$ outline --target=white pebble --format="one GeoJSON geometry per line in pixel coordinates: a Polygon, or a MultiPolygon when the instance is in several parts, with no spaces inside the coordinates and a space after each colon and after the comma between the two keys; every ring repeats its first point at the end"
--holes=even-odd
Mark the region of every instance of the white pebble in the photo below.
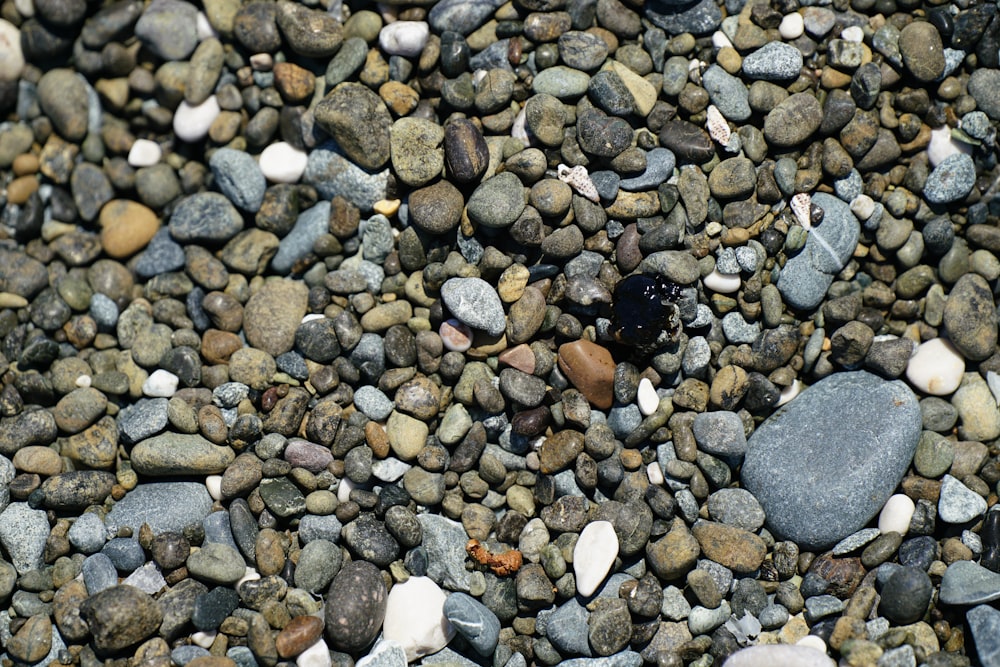
{"type": "Polygon", "coordinates": [[[971,154],[972,150],[972,146],[961,142],[956,141],[952,138],[951,129],[947,124],[939,128],[932,130],[930,141],[926,150],[929,162],[933,168],[950,156],[959,153],[971,154]]]}
{"type": "Polygon", "coordinates": [[[295,660],[297,667],[331,667],[332,663],[329,648],[324,639],[320,638],[317,642],[301,653],[295,660]]]}
{"type": "Polygon", "coordinates": [[[162,149],[158,143],[147,139],[137,139],[133,144],[129,151],[127,159],[129,165],[136,168],[153,166],[159,162],[162,156],[162,149]]]}
{"type": "Polygon", "coordinates": [[[222,476],[218,475],[210,475],[206,477],[205,483],[210,496],[215,500],[221,500],[222,498],[221,486],[222,480],[222,476]]]}
{"type": "Polygon", "coordinates": [[[427,23],[422,21],[398,21],[384,26],[379,33],[379,44],[383,51],[390,55],[396,55],[408,58],[414,58],[419,56],[427,43],[429,36],[429,27],[427,23]]]}
{"type": "Polygon", "coordinates": [[[323,319],[326,317],[321,313],[308,313],[301,319],[300,324],[303,324],[307,322],[319,319],[323,319]]]}
{"type": "Polygon", "coordinates": [[[740,289],[742,282],[740,275],[736,274],[721,274],[718,270],[714,270],[702,280],[705,287],[715,292],[724,294],[737,292],[740,289]]]}
{"type": "Polygon", "coordinates": [[[534,472],[540,470],[540,462],[538,454],[536,451],[529,451],[525,457],[525,465],[527,469],[534,472]]]}
{"type": "Polygon", "coordinates": [[[585,598],[591,596],[606,578],[619,552],[619,542],[612,523],[606,521],[594,521],[586,526],[581,533],[573,552],[574,561],[573,565],[576,582],[577,593],[585,598]]]}
{"type": "Polygon", "coordinates": [[[350,493],[356,486],[352,481],[345,477],[338,482],[337,495],[339,503],[344,503],[349,500],[350,493]]]}
{"type": "Polygon", "coordinates": [[[712,36],[712,43],[714,48],[719,49],[733,46],[731,41],[725,33],[721,31],[716,31],[712,36]]]}
{"type": "Polygon", "coordinates": [[[181,102],[174,114],[173,127],[176,136],[181,140],[187,142],[196,142],[206,137],[212,124],[222,111],[215,96],[214,94],[197,106],[192,106],[185,101],[181,102]]]}
{"type": "Polygon", "coordinates": [[[442,322],[439,328],[439,336],[441,337],[444,348],[450,351],[464,352],[471,348],[474,334],[471,327],[456,319],[451,318],[442,322]]]}
{"type": "Polygon", "coordinates": [[[146,379],[142,386],[142,391],[145,396],[170,398],[176,393],[180,379],[174,374],[162,369],[157,369],[146,379]]]}
{"type": "Polygon", "coordinates": [[[253,568],[249,566],[245,568],[245,573],[243,577],[236,583],[235,587],[238,588],[240,584],[241,584],[247,581],[255,581],[261,579],[260,574],[253,568]]]}
{"type": "Polygon", "coordinates": [[[644,416],[648,416],[654,413],[659,405],[659,397],[656,392],[655,388],[650,379],[643,377],[640,381],[638,386],[636,400],[640,411],[644,416]]]}
{"type": "Polygon", "coordinates": [[[798,396],[801,392],[803,388],[801,382],[796,378],[791,384],[783,388],[780,393],[778,402],[776,403],[776,407],[779,407],[789,402],[798,396]]]}
{"type": "Polygon", "coordinates": [[[15,81],[20,77],[25,65],[21,42],[20,30],[10,22],[0,19],[0,81],[15,81]]]}
{"type": "Polygon", "coordinates": [[[852,211],[857,218],[862,221],[868,220],[875,211],[875,203],[872,197],[865,194],[861,194],[851,201],[850,206],[852,211]]]}
{"type": "Polygon", "coordinates": [[[863,42],[864,36],[864,32],[860,26],[850,26],[843,29],[841,33],[841,39],[850,42],[860,43],[863,42]]]}
{"type": "Polygon", "coordinates": [[[807,635],[794,644],[797,646],[805,646],[823,652],[825,656],[827,648],[826,644],[823,639],[816,635],[807,635]]]}
{"type": "Polygon", "coordinates": [[[908,532],[909,526],[916,507],[913,500],[904,494],[895,494],[889,498],[880,513],[878,523],[879,530],[883,533],[894,532],[904,535],[908,532]]]}
{"type": "Polygon", "coordinates": [[[665,482],[665,478],[658,462],[654,461],[648,464],[646,469],[647,471],[647,477],[650,484],[654,486],[660,486],[665,482]]]}
{"type": "Polygon", "coordinates": [[[455,634],[454,628],[444,615],[443,607],[448,595],[429,577],[411,577],[407,581],[394,585],[388,595],[383,626],[383,639],[397,641],[403,648],[409,662],[434,653],[445,647],[455,634]]]}
{"type": "Polygon", "coordinates": [[[794,645],[782,644],[771,644],[752,646],[736,651],[723,663],[723,667],[768,667],[783,666],[806,667],[836,667],[836,662],[825,654],[825,642],[814,634],[804,638],[794,645]],[[821,644],[822,648],[817,647],[821,644]]]}
{"type": "Polygon", "coordinates": [[[802,15],[797,12],[793,12],[784,16],[778,28],[781,37],[786,40],[793,40],[801,37],[804,32],[804,21],[802,15]]]}
{"type": "Polygon", "coordinates": [[[192,634],[191,639],[193,643],[203,648],[207,649],[211,647],[217,635],[217,631],[200,631],[192,634]]]}
{"type": "Polygon", "coordinates": [[[32,18],[35,14],[35,10],[33,0],[15,0],[14,5],[18,13],[24,18],[32,18]]]}
{"type": "Polygon", "coordinates": [[[965,370],[965,360],[948,340],[941,338],[935,338],[920,344],[909,360],[906,371],[906,377],[915,388],[927,394],[942,396],[951,394],[960,386],[965,370]]]}
{"type": "Polygon", "coordinates": [[[267,180],[276,183],[296,183],[300,179],[306,168],[308,156],[305,152],[298,149],[286,142],[277,142],[265,148],[260,155],[259,166],[267,180]]]}
{"type": "Polygon", "coordinates": [[[84,388],[90,387],[92,383],[92,379],[90,375],[83,374],[76,379],[75,384],[77,387],[84,388]]]}
{"type": "Polygon", "coordinates": [[[254,71],[260,71],[264,72],[273,70],[274,61],[273,56],[265,52],[264,52],[251,55],[249,60],[251,67],[254,71]]]}
{"type": "Polygon", "coordinates": [[[200,41],[203,41],[209,38],[218,37],[217,33],[211,24],[207,16],[202,12],[198,12],[196,20],[196,27],[197,35],[200,41]]]}

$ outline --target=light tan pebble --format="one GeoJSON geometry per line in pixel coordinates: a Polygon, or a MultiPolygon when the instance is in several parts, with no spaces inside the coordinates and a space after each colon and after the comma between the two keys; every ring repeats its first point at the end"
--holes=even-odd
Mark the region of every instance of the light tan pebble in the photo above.
{"type": "Polygon", "coordinates": [[[24,153],[15,157],[12,166],[12,170],[15,175],[19,177],[37,173],[40,166],[40,162],[39,157],[31,153],[24,153]]]}
{"type": "Polygon", "coordinates": [[[804,21],[802,15],[797,12],[793,12],[784,16],[778,28],[780,35],[787,41],[795,40],[804,33],[804,21]]]}
{"type": "Polygon", "coordinates": [[[92,386],[92,379],[90,375],[80,375],[75,381],[75,385],[80,388],[84,388],[92,386]]]}
{"type": "Polygon", "coordinates": [[[222,491],[222,475],[209,475],[205,481],[206,487],[211,497],[215,500],[221,500],[223,496],[222,491]]]}
{"type": "Polygon", "coordinates": [[[41,446],[29,446],[19,449],[14,455],[12,461],[16,469],[22,472],[48,476],[58,475],[62,470],[62,463],[59,454],[52,448],[41,446]]]}
{"type": "Polygon", "coordinates": [[[385,216],[390,217],[396,214],[401,204],[400,199],[392,199],[390,200],[384,199],[376,202],[373,206],[374,212],[385,216]]]}
{"type": "Polygon", "coordinates": [[[449,319],[442,322],[439,328],[439,334],[446,349],[451,351],[464,352],[471,348],[474,335],[472,329],[467,325],[455,319],[449,319]]]}
{"type": "Polygon", "coordinates": [[[501,299],[505,303],[512,303],[521,298],[527,286],[530,276],[529,270],[523,264],[515,263],[504,270],[499,279],[497,285],[497,291],[501,299]]]}
{"type": "Polygon", "coordinates": [[[895,532],[905,535],[908,531],[911,520],[915,510],[915,505],[913,500],[904,494],[896,494],[890,497],[879,514],[878,527],[882,533],[895,532]]]}
{"type": "Polygon", "coordinates": [[[142,204],[129,200],[119,199],[108,202],[101,210],[98,220],[101,230],[101,243],[106,253],[117,260],[129,257],[147,246],[160,227],[159,220],[154,212],[142,204]]]}
{"type": "Polygon", "coordinates": [[[38,190],[39,185],[37,176],[32,174],[19,177],[10,182],[7,187],[7,200],[10,204],[21,205],[28,201],[31,195],[38,190]]]}
{"type": "Polygon", "coordinates": [[[19,308],[26,307],[29,302],[25,297],[8,292],[0,292],[0,308],[19,308]]]}
{"type": "Polygon", "coordinates": [[[665,480],[662,470],[658,462],[654,461],[647,465],[647,478],[650,484],[656,486],[662,485],[665,480]]]}
{"type": "Polygon", "coordinates": [[[906,377],[913,386],[924,393],[940,396],[945,396],[954,392],[960,386],[965,370],[965,360],[950,342],[942,338],[935,338],[919,345],[907,364],[906,377]]]}

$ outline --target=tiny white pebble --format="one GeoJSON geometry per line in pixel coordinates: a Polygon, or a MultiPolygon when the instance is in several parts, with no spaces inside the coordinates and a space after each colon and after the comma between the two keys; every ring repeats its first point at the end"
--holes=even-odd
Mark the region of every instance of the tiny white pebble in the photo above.
{"type": "Polygon", "coordinates": [[[247,581],[252,581],[259,580],[261,577],[259,573],[254,568],[247,566],[245,569],[245,574],[235,585],[236,589],[241,584],[247,581]]]}
{"type": "Polygon", "coordinates": [[[935,167],[947,158],[957,153],[962,153],[971,154],[973,147],[963,142],[957,142],[952,138],[951,129],[947,124],[931,131],[931,138],[926,150],[929,161],[932,167],[935,167]]]}
{"type": "Polygon", "coordinates": [[[175,112],[173,120],[173,129],[178,139],[187,142],[196,142],[206,137],[212,124],[222,111],[215,96],[214,94],[197,106],[192,106],[185,101],[182,101],[175,112]]]}
{"type": "Polygon", "coordinates": [[[714,270],[702,280],[705,287],[715,292],[725,294],[737,292],[740,288],[742,283],[741,277],[737,274],[721,274],[718,270],[714,270]]]}
{"type": "Polygon", "coordinates": [[[850,26],[843,29],[841,33],[841,38],[846,41],[850,42],[861,43],[864,38],[864,32],[860,26],[850,26]]]}
{"type": "Polygon", "coordinates": [[[659,405],[659,397],[656,392],[655,388],[650,379],[643,377],[638,384],[636,400],[640,411],[644,416],[648,416],[654,413],[659,405]]]}
{"type": "Polygon", "coordinates": [[[222,480],[222,476],[218,475],[208,475],[205,481],[207,489],[211,497],[215,500],[222,500],[222,495],[221,486],[222,480]]]}
{"type": "Polygon", "coordinates": [[[801,37],[804,32],[804,21],[802,15],[797,12],[793,12],[784,16],[778,28],[781,37],[786,40],[793,40],[801,37]]]}
{"type": "Polygon", "coordinates": [[[199,631],[191,634],[191,639],[194,644],[206,649],[211,647],[217,635],[217,631],[199,631]]]}
{"type": "Polygon", "coordinates": [[[90,375],[83,374],[77,377],[75,383],[77,387],[84,388],[90,387],[92,383],[92,379],[90,375]]]}
{"type": "Polygon", "coordinates": [[[314,644],[297,656],[295,660],[297,667],[330,667],[332,663],[329,649],[324,639],[321,638],[314,644]]]}
{"type": "Polygon", "coordinates": [[[714,48],[719,49],[726,47],[733,47],[732,43],[723,31],[716,31],[712,36],[712,43],[714,48]]]}
{"type": "Polygon", "coordinates": [[[129,165],[136,168],[153,166],[159,162],[162,156],[162,150],[159,144],[151,140],[145,139],[137,139],[133,144],[129,151],[127,159],[129,165]]]}
{"type": "Polygon", "coordinates": [[[211,24],[207,16],[202,12],[198,12],[196,22],[196,28],[198,37],[200,41],[219,36],[211,24]]]}
{"type": "Polygon", "coordinates": [[[779,407],[789,402],[799,395],[802,389],[802,385],[798,379],[793,380],[792,384],[782,389],[780,393],[778,402],[776,403],[776,407],[779,407]]]}
{"type": "Polygon", "coordinates": [[[895,494],[889,498],[880,513],[878,523],[878,528],[882,533],[895,532],[904,535],[908,532],[909,526],[916,507],[913,500],[904,494],[895,494]]]}
{"type": "Polygon", "coordinates": [[[341,503],[345,503],[349,500],[350,493],[356,486],[351,480],[345,477],[341,479],[338,485],[337,492],[338,501],[341,503]]]}
{"type": "Polygon", "coordinates": [[[647,477],[650,484],[656,486],[662,485],[665,481],[663,473],[658,462],[654,461],[647,465],[646,469],[647,473],[647,477]]]}
{"type": "Polygon", "coordinates": [[[823,639],[816,635],[807,635],[795,643],[799,646],[807,646],[826,653],[827,647],[823,639]]]}
{"type": "Polygon", "coordinates": [[[305,152],[298,149],[286,142],[277,142],[265,148],[260,155],[259,164],[261,171],[269,181],[277,183],[295,183],[300,179],[306,168],[308,156],[305,152]]]}
{"type": "Polygon", "coordinates": [[[174,374],[162,369],[157,369],[146,379],[142,386],[142,391],[145,396],[170,398],[176,393],[180,379],[174,374]]]}

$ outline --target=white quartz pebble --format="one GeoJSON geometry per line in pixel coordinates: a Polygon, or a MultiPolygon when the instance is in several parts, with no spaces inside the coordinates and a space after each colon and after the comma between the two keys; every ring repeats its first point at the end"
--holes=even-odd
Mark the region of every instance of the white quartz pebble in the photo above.
{"type": "Polygon", "coordinates": [[[820,637],[816,635],[808,635],[796,642],[796,646],[808,647],[821,652],[825,655],[827,648],[825,641],[820,637]]]}
{"type": "Polygon", "coordinates": [[[721,274],[718,270],[714,270],[702,280],[705,287],[715,292],[724,294],[737,292],[740,289],[742,282],[740,275],[736,274],[721,274]]]}
{"type": "Polygon", "coordinates": [[[875,210],[875,202],[869,195],[861,194],[856,197],[851,201],[850,206],[852,211],[859,220],[866,221],[871,217],[875,210]]]}
{"type": "Polygon", "coordinates": [[[192,106],[185,101],[182,101],[175,112],[173,120],[173,128],[176,136],[181,140],[187,142],[196,142],[206,137],[212,124],[221,112],[216,96],[212,95],[199,105],[192,106]]]}
{"type": "Polygon", "coordinates": [[[935,338],[920,344],[909,361],[906,370],[906,377],[913,386],[924,393],[940,396],[950,395],[960,386],[965,370],[965,360],[948,340],[940,338],[935,338]]]}
{"type": "Polygon", "coordinates": [[[731,41],[725,33],[721,31],[716,31],[712,36],[712,41],[713,47],[719,49],[733,46],[731,41]]]}
{"type": "Polygon", "coordinates": [[[163,369],[157,369],[146,379],[142,386],[142,391],[145,396],[170,398],[176,393],[180,379],[172,373],[163,369]]]}
{"type": "Polygon", "coordinates": [[[638,385],[636,400],[639,409],[643,416],[648,416],[654,413],[659,405],[659,397],[650,379],[643,377],[640,381],[638,385]]]}
{"type": "Polygon", "coordinates": [[[379,33],[379,44],[383,51],[389,55],[396,55],[408,58],[414,58],[419,56],[427,43],[429,36],[429,27],[427,23],[422,21],[398,21],[384,26],[379,33]]]}
{"type": "Polygon", "coordinates": [[[324,639],[321,638],[316,642],[296,657],[295,662],[298,667],[330,667],[332,664],[329,648],[324,639]]]}
{"type": "Polygon", "coordinates": [[[952,139],[951,128],[946,124],[941,127],[931,131],[931,138],[926,150],[929,161],[932,167],[935,167],[948,157],[958,153],[972,154],[972,146],[952,139]]]}
{"type": "Polygon", "coordinates": [[[825,645],[822,639],[814,635],[810,635],[800,640],[796,645],[777,644],[753,646],[742,649],[734,653],[723,663],[723,667],[775,667],[779,666],[810,667],[835,667],[837,663],[825,654],[825,645]],[[820,649],[817,645],[824,645],[820,649]]]}
{"type": "Polygon", "coordinates": [[[308,158],[307,154],[286,142],[277,142],[266,147],[260,155],[259,166],[267,180],[276,183],[296,183],[301,177],[305,170],[308,158]]]}
{"type": "Polygon", "coordinates": [[[878,523],[878,529],[883,533],[894,532],[904,535],[908,532],[909,526],[916,507],[913,500],[904,494],[895,494],[889,498],[880,513],[878,523]]]}
{"type": "Polygon", "coordinates": [[[158,163],[162,156],[162,150],[159,144],[151,140],[145,139],[137,139],[133,144],[129,151],[127,159],[129,165],[135,168],[147,167],[152,166],[158,163]]]}
{"type": "Polygon", "coordinates": [[[864,32],[860,26],[848,26],[841,31],[841,39],[850,42],[861,43],[864,38],[864,32]]]}
{"type": "Polygon", "coordinates": [[[260,574],[254,568],[247,566],[245,569],[245,574],[235,585],[236,589],[243,583],[247,581],[255,581],[261,579],[260,574]]]}
{"type": "Polygon", "coordinates": [[[198,12],[196,19],[196,29],[199,40],[203,41],[209,38],[216,37],[219,35],[218,34],[210,22],[207,16],[204,12],[198,12]]]}
{"type": "Polygon", "coordinates": [[[190,637],[193,643],[203,648],[209,648],[213,643],[217,635],[217,631],[200,631],[192,634],[190,637]]]}
{"type": "Polygon", "coordinates": [[[0,81],[15,81],[20,77],[25,65],[25,61],[22,50],[20,30],[10,22],[0,19],[0,81]]]}
{"type": "Polygon", "coordinates": [[[608,574],[619,552],[619,542],[612,523],[605,521],[594,521],[586,526],[581,533],[573,552],[573,564],[576,581],[577,593],[584,597],[592,596],[608,574]]]}
{"type": "Polygon", "coordinates": [[[793,40],[801,37],[804,32],[804,20],[801,14],[797,12],[793,12],[784,16],[778,28],[781,37],[786,40],[793,40]]]}
{"type": "Polygon", "coordinates": [[[92,384],[92,380],[91,376],[86,374],[82,374],[75,379],[75,384],[77,387],[84,388],[90,387],[92,384]]]}
{"type": "Polygon", "coordinates": [[[221,500],[222,498],[221,486],[222,480],[222,476],[218,475],[210,475],[206,477],[205,484],[210,496],[215,500],[221,500]]]}
{"type": "Polygon", "coordinates": [[[789,402],[798,396],[801,392],[803,388],[801,382],[796,378],[791,384],[783,388],[780,393],[778,402],[776,403],[776,407],[779,407],[789,402]]]}
{"type": "Polygon", "coordinates": [[[455,630],[444,614],[443,607],[448,595],[429,577],[410,577],[407,581],[395,584],[387,596],[385,616],[383,623],[383,639],[397,642],[403,647],[408,661],[412,662],[421,657],[435,653],[446,646],[455,634],[455,630]]]}
{"type": "Polygon", "coordinates": [[[349,479],[345,477],[339,481],[337,489],[337,495],[339,503],[344,503],[349,500],[350,492],[357,486],[349,479]]]}
{"type": "Polygon", "coordinates": [[[654,461],[648,464],[646,468],[648,481],[651,485],[658,486],[663,484],[665,480],[663,473],[658,462],[654,461]]]}

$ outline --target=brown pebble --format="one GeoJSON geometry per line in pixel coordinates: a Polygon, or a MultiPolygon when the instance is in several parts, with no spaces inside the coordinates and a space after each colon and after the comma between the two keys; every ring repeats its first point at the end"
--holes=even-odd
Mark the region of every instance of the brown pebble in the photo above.
{"type": "Polygon", "coordinates": [[[370,421],[366,423],[364,431],[366,441],[371,449],[375,458],[382,459],[389,455],[390,449],[388,438],[383,426],[374,421],[370,421]]]}
{"type": "Polygon", "coordinates": [[[48,615],[36,615],[29,618],[8,642],[7,647],[9,654],[16,660],[23,663],[35,663],[43,659],[51,650],[52,625],[48,615]]]}
{"type": "Polygon", "coordinates": [[[610,353],[606,348],[586,340],[579,340],[559,346],[558,351],[558,366],[574,386],[598,409],[609,409],[613,402],[613,390],[615,363],[610,353]]]}
{"type": "Polygon", "coordinates": [[[285,556],[282,546],[281,534],[273,529],[265,528],[258,534],[255,547],[255,558],[258,570],[262,576],[267,576],[279,574],[285,565],[285,556]]]}
{"type": "Polygon", "coordinates": [[[530,347],[526,344],[521,344],[503,351],[498,358],[499,362],[521,371],[527,374],[533,374],[535,369],[535,357],[530,347]]]}
{"type": "Polygon", "coordinates": [[[704,521],[697,524],[691,528],[692,535],[696,538],[703,553],[706,557],[738,573],[752,573],[759,568],[767,553],[767,546],[763,539],[747,531],[734,526],[713,522],[704,521]]]}
{"type": "Polygon", "coordinates": [[[28,446],[20,449],[15,453],[12,461],[16,469],[22,472],[31,473],[47,476],[58,475],[62,470],[62,463],[59,454],[52,448],[41,446],[28,446]]]}
{"type": "Polygon", "coordinates": [[[146,247],[159,228],[159,221],[155,213],[147,207],[137,202],[129,200],[112,200],[102,208],[98,219],[101,230],[101,244],[107,254],[116,259],[127,258],[146,247]]]}
{"type": "Polygon", "coordinates": [[[311,96],[315,88],[315,75],[308,70],[289,62],[279,62],[274,65],[273,70],[275,87],[288,104],[299,104],[311,96]]]}
{"type": "Polygon", "coordinates": [[[21,205],[28,201],[29,197],[38,189],[39,185],[37,177],[33,174],[19,177],[10,182],[7,188],[7,199],[10,204],[21,205]]]}
{"type": "Polygon", "coordinates": [[[277,635],[275,642],[278,653],[282,658],[291,658],[300,654],[319,640],[322,634],[324,626],[323,620],[315,616],[298,616],[293,618],[277,635]]]}
{"type": "Polygon", "coordinates": [[[190,660],[186,665],[190,667],[236,667],[236,663],[233,659],[226,656],[207,655],[202,655],[190,660]]]}
{"type": "Polygon", "coordinates": [[[37,173],[40,166],[40,162],[38,156],[29,153],[25,153],[15,157],[11,167],[14,174],[18,177],[37,173]]]}

